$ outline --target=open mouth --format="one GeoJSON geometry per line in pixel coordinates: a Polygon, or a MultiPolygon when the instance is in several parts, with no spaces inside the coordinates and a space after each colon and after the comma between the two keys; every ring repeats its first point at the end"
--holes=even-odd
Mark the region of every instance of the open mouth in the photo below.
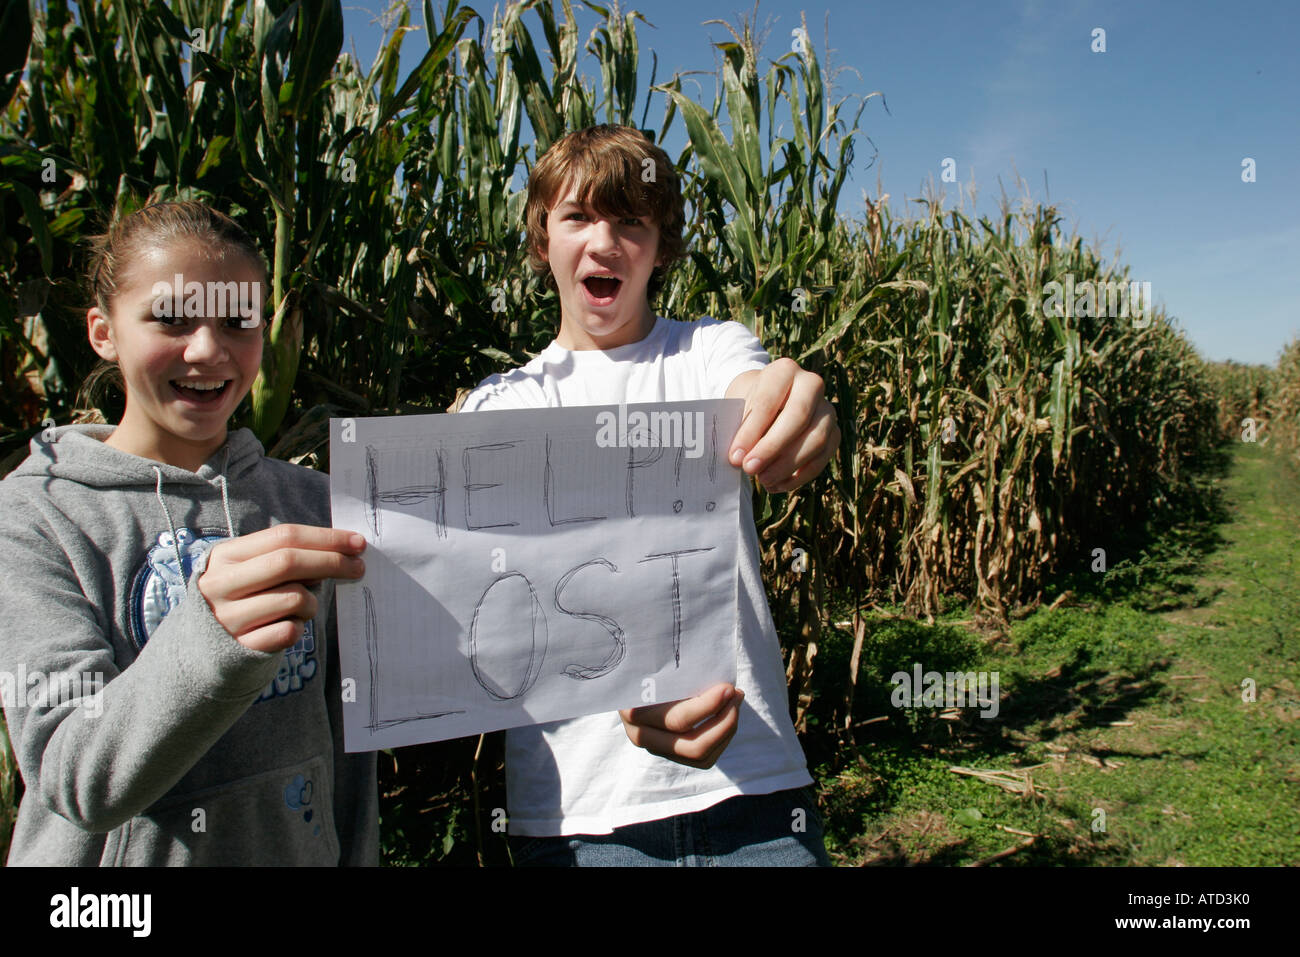
{"type": "Polygon", "coordinates": [[[171,386],[178,396],[188,402],[199,404],[211,404],[219,401],[230,384],[230,380],[171,380],[171,386]]]}
{"type": "Polygon", "coordinates": [[[613,302],[617,295],[622,283],[621,279],[611,276],[587,276],[582,282],[590,301],[595,305],[606,305],[613,302]]]}

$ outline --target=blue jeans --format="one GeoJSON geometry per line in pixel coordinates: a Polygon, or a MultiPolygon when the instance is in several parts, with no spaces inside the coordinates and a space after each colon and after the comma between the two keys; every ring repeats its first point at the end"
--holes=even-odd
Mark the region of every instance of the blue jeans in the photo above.
{"type": "Polygon", "coordinates": [[[515,866],[830,866],[815,798],[808,787],[761,795],[740,795],[701,811],[617,828],[612,834],[509,838],[515,866]]]}

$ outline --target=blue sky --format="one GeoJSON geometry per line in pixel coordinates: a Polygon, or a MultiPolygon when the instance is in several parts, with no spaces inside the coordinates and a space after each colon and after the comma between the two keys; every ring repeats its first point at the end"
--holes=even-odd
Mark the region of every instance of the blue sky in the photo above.
{"type": "MultiPolygon", "coordinates": [[[[1001,0],[982,2],[838,2],[816,5],[764,0],[757,9],[757,24],[769,32],[763,53],[774,60],[788,51],[803,10],[818,54],[838,69],[837,94],[857,96],[880,90],[861,116],[859,141],[843,213],[862,215],[862,194],[888,193],[896,216],[933,181],[951,203],[971,203],[968,184],[975,181],[977,213],[994,214],[1001,192],[1057,203],[1065,227],[1130,265],[1132,278],[1151,282],[1154,294],[1206,358],[1272,364],[1285,343],[1300,334],[1300,309],[1293,286],[1300,270],[1300,3],[1120,2],[1001,0]],[[956,162],[958,184],[940,182],[941,164],[947,156],[956,162]],[[1244,159],[1254,159],[1255,182],[1242,182],[1244,159]],[[1104,29],[1106,52],[1092,52],[1096,28],[1104,29]]],[[[640,10],[654,27],[640,25],[644,87],[649,82],[650,48],[658,54],[660,81],[675,72],[714,69],[713,43],[730,37],[712,18],[736,23],[754,7],[717,0],[647,0],[623,6],[640,10]]],[[[349,48],[370,64],[382,34],[375,4],[345,7],[349,48]]],[[[405,48],[411,66],[428,45],[413,37],[405,48]]],[[[598,19],[574,0],[584,31],[598,19]]],[[[705,97],[712,98],[712,77],[700,77],[705,97]]],[[[650,109],[651,126],[663,112],[658,100],[650,109]]],[[[491,7],[481,2],[474,8],[490,19],[491,7]]]]}

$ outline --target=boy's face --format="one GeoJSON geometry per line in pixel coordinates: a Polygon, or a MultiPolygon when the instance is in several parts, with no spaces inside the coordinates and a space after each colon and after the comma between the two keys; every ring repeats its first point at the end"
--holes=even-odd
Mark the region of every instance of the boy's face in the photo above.
{"type": "Polygon", "coordinates": [[[561,326],[557,341],[561,347],[573,350],[610,349],[642,340],[652,330],[654,319],[647,300],[647,288],[653,270],[658,264],[659,230],[657,224],[645,217],[602,216],[579,199],[576,188],[567,184],[547,214],[548,246],[543,252],[554,277],[562,307],[561,326]]]}

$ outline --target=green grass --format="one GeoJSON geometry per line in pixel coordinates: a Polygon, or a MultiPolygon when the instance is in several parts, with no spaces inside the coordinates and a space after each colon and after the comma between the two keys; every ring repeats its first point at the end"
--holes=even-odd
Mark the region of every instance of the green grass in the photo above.
{"type": "MultiPolygon", "coordinates": [[[[998,640],[941,619],[933,627],[896,621],[881,622],[864,652],[855,722],[886,715],[889,719],[858,726],[857,759],[831,746],[826,713],[808,743],[811,758],[821,743],[817,772],[832,854],[841,864],[968,864],[993,858],[1005,864],[1259,865],[1300,863],[1300,683],[1297,580],[1300,563],[1300,476],[1271,450],[1243,443],[1233,446],[1229,461],[1201,475],[1199,500],[1174,504],[1183,521],[1166,524],[1143,543],[1124,543],[1108,573],[1070,580],[1071,604],[1030,614],[998,640]],[[914,660],[933,670],[975,669],[999,672],[1003,701],[998,718],[984,721],[968,708],[959,721],[941,720],[935,711],[899,712],[888,705],[888,674],[914,660]],[[948,770],[954,766],[1009,770],[1033,782],[1028,795],[948,770]],[[1244,680],[1255,681],[1255,701],[1243,701],[1244,680]]],[[[825,681],[844,673],[831,663],[847,658],[848,636],[835,634],[826,641],[825,681]]]]}

